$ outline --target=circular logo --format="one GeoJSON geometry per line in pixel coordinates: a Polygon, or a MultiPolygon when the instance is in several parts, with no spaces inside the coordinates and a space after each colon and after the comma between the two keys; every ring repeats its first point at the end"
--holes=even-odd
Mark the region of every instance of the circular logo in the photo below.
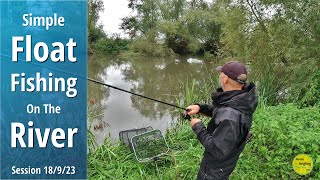
{"type": "Polygon", "coordinates": [[[300,175],[305,175],[311,172],[312,168],[313,168],[313,164],[312,159],[311,157],[305,154],[298,154],[294,159],[292,165],[293,163],[293,168],[296,173],[300,175]]]}

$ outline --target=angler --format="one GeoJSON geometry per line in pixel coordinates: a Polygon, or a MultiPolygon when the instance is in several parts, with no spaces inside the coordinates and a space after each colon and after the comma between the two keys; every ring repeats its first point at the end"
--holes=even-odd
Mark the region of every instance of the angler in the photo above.
{"type": "Polygon", "coordinates": [[[204,154],[197,177],[197,180],[208,179],[228,179],[233,170],[235,169],[239,156],[244,149],[248,137],[252,122],[252,117],[257,105],[257,97],[255,93],[255,85],[252,83],[246,83],[247,77],[247,70],[244,65],[236,61],[231,61],[222,66],[220,66],[216,69],[220,72],[219,78],[219,82],[222,88],[218,88],[212,95],[213,104],[195,104],[188,107],[188,115],[198,114],[212,117],[206,128],[200,119],[195,118],[191,120],[191,126],[198,139],[205,149],[204,154]]]}

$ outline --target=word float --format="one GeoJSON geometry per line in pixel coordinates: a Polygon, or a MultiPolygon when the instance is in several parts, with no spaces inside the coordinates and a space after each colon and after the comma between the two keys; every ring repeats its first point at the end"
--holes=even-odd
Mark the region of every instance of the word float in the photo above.
{"type": "MultiPolygon", "coordinates": [[[[65,148],[66,134],[64,130],[60,128],[57,128],[51,131],[51,129],[49,128],[45,128],[44,133],[43,132],[42,133],[40,128],[33,128],[34,123],[32,122],[34,121],[29,121],[28,124],[29,127],[27,131],[27,146],[23,138],[24,137],[26,136],[26,130],[25,126],[21,123],[19,123],[15,122],[11,124],[11,147],[13,148],[17,148],[17,142],[19,143],[22,148],[33,148],[34,146],[34,138],[35,136],[38,142],[38,146],[41,148],[46,148],[48,143],[49,136],[51,135],[51,141],[53,146],[57,148],[65,148]]],[[[78,133],[78,128],[68,128],[67,135],[67,147],[72,149],[73,145],[73,141],[74,135],[78,133]]]]}
{"type": "MultiPolygon", "coordinates": [[[[26,57],[26,62],[31,62],[32,57],[33,57],[39,62],[44,62],[50,57],[53,62],[64,62],[65,60],[65,46],[63,43],[59,42],[53,42],[50,47],[45,43],[43,42],[37,42],[32,49],[32,36],[30,35],[26,35],[26,37],[22,36],[16,36],[12,37],[12,61],[17,63],[18,59],[18,53],[25,53],[26,57]],[[26,48],[18,46],[19,42],[25,42],[25,47],[26,48]],[[50,48],[53,51],[49,52],[50,48]]],[[[74,49],[77,45],[76,41],[75,43],[73,39],[74,38],[69,38],[69,40],[67,44],[66,45],[68,56],[68,60],[71,62],[75,62],[78,60],[77,59],[74,55],[74,49]]]]}

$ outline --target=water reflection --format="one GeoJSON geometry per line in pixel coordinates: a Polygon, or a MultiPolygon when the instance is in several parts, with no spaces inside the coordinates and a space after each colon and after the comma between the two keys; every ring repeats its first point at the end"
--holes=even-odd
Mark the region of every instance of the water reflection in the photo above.
{"type": "MultiPolygon", "coordinates": [[[[188,63],[186,58],[177,62],[173,59],[156,58],[152,59],[141,58],[133,60],[123,60],[108,58],[102,60],[94,59],[89,59],[89,77],[94,78],[111,85],[156,99],[170,103],[176,104],[178,95],[182,92],[181,85],[191,81],[195,79],[199,81],[210,77],[211,71],[213,66],[208,62],[193,64],[188,63]]],[[[114,139],[118,139],[119,132],[125,130],[150,126],[154,129],[159,129],[164,133],[169,126],[177,121],[177,114],[174,108],[139,97],[113,89],[110,89],[97,84],[89,83],[89,99],[96,99],[95,105],[97,113],[102,115],[92,119],[91,130],[96,137],[99,144],[107,137],[114,139]]]]}

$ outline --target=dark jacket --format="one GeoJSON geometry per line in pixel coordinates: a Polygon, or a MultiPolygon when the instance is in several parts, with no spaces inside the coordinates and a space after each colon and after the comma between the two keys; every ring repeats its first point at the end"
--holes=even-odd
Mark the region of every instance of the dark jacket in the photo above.
{"type": "Polygon", "coordinates": [[[255,93],[255,85],[251,83],[244,86],[243,90],[236,90],[223,92],[221,88],[217,89],[217,92],[212,94],[212,98],[213,102],[212,105],[200,105],[200,112],[212,117],[206,128],[202,122],[199,122],[194,125],[193,129],[196,134],[198,139],[205,148],[205,150],[202,165],[204,164],[212,170],[217,169],[220,174],[216,179],[227,179],[235,167],[240,154],[244,149],[246,137],[251,127],[252,121],[252,117],[257,105],[257,97],[255,93]]]}

